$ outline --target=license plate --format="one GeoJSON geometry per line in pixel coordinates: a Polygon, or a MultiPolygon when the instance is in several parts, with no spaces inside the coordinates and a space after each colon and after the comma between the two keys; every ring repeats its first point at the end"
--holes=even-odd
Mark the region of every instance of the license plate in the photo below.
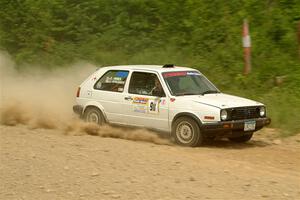
{"type": "Polygon", "coordinates": [[[256,121],[248,121],[244,123],[244,131],[250,131],[255,130],[256,125],[256,121]]]}

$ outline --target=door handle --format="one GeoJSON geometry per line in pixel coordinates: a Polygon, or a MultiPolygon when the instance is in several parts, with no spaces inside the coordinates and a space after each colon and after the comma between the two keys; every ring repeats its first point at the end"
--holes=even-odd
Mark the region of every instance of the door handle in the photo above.
{"type": "Polygon", "coordinates": [[[123,98],[126,100],[132,100],[132,97],[128,96],[123,98]]]}

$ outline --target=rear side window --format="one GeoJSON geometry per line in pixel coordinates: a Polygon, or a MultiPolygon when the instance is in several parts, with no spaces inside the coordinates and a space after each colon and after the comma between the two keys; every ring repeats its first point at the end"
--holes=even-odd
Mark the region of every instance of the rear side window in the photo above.
{"type": "Polygon", "coordinates": [[[111,71],[108,71],[98,80],[94,86],[94,89],[101,90],[116,92],[123,92],[127,77],[128,77],[129,71],[113,70],[109,70],[111,71]]]}

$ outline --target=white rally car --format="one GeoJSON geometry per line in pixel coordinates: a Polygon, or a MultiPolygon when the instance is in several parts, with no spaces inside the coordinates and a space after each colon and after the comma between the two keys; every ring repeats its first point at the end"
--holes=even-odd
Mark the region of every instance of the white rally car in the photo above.
{"type": "Polygon", "coordinates": [[[107,123],[148,128],[170,133],[177,143],[186,146],[193,146],[201,145],[205,139],[220,137],[226,137],[235,142],[245,142],[251,139],[253,133],[266,125],[270,124],[270,119],[266,117],[266,107],[261,103],[243,98],[222,93],[202,74],[197,70],[191,68],[179,67],[169,64],[163,66],[151,65],[137,65],[101,67],[84,81],[77,90],[77,105],[72,106],[74,111],[87,121],[100,124],[107,123]]]}

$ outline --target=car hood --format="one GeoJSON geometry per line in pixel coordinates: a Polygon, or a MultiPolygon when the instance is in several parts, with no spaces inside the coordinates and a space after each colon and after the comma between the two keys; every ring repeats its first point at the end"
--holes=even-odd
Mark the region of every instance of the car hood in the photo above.
{"type": "Polygon", "coordinates": [[[255,101],[244,98],[226,94],[220,93],[216,93],[218,94],[209,94],[201,95],[185,96],[182,98],[186,98],[194,102],[208,105],[216,107],[223,109],[224,108],[238,107],[253,106],[264,105],[260,103],[255,101]]]}

